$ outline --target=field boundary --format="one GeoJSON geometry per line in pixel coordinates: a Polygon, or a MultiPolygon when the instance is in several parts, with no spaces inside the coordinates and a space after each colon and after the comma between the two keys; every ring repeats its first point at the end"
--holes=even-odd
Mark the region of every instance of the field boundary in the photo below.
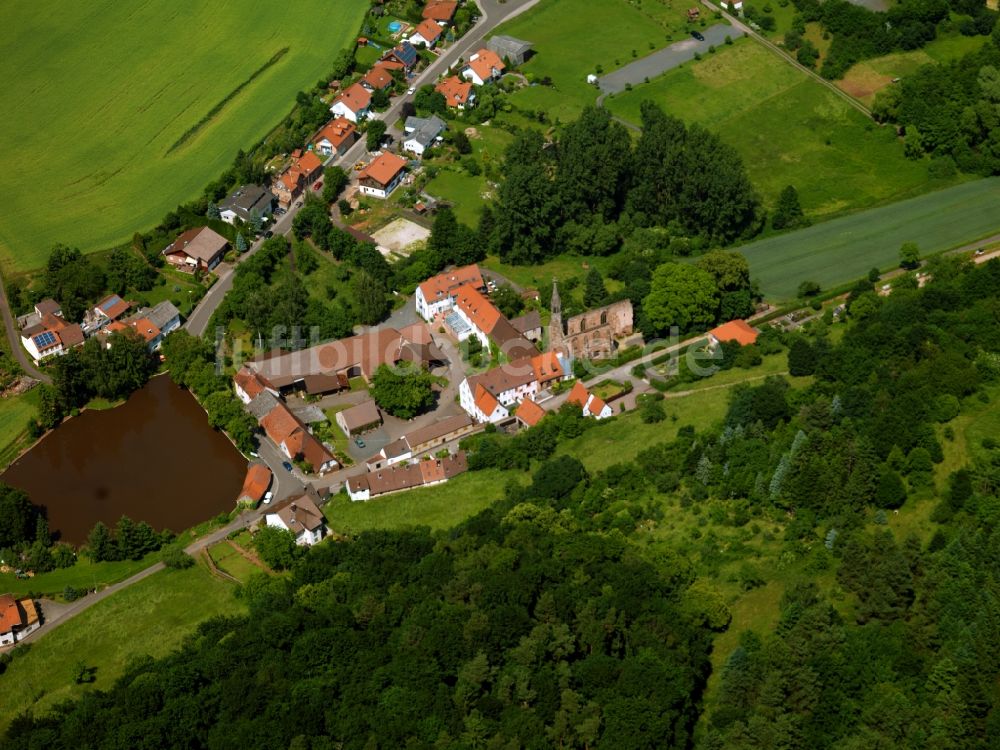
{"type": "Polygon", "coordinates": [[[266,62],[228,94],[194,125],[182,134],[178,140],[168,148],[164,154],[168,155],[176,150],[198,134],[202,128],[210,122],[236,97],[248,86],[261,75],[277,63],[290,51],[290,47],[284,47],[277,52],[266,62]]]}

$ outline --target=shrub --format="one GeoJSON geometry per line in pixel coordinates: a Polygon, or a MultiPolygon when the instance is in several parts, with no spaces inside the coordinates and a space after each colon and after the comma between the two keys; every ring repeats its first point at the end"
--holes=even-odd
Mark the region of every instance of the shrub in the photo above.
{"type": "Polygon", "coordinates": [[[166,550],[162,556],[162,560],[165,566],[172,569],[184,569],[192,567],[195,563],[194,558],[178,547],[173,547],[166,550]]]}

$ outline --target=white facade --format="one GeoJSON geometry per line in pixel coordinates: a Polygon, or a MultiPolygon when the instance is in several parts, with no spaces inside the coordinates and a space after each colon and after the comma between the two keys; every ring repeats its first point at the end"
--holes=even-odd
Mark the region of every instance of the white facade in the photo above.
{"type": "Polygon", "coordinates": [[[388,197],[402,181],[406,173],[405,170],[401,170],[391,182],[383,188],[358,184],[358,191],[363,194],[384,199],[388,197]]]}
{"type": "Polygon", "coordinates": [[[436,316],[449,310],[454,307],[454,297],[447,295],[442,299],[431,302],[428,302],[424,296],[422,289],[418,287],[415,294],[416,308],[417,313],[427,322],[432,322],[436,316]]]}
{"type": "Polygon", "coordinates": [[[507,407],[516,402],[512,400],[513,391],[507,391],[502,394],[508,398],[507,404],[501,402],[496,406],[491,414],[487,414],[476,405],[473,391],[467,377],[460,385],[460,405],[472,418],[482,423],[490,422],[494,423],[507,419],[511,412],[507,407]]]}
{"type": "Polygon", "coordinates": [[[32,337],[21,336],[22,344],[32,358],[36,363],[43,359],[47,358],[51,356],[64,354],[65,350],[60,339],[58,344],[47,349],[43,352],[39,352],[32,337]]]}
{"type": "Polygon", "coordinates": [[[415,46],[422,43],[429,49],[433,48],[440,37],[440,36],[431,41],[426,39],[416,30],[408,39],[409,43],[415,46]]]}
{"type": "Polygon", "coordinates": [[[345,482],[345,487],[349,497],[352,501],[366,501],[370,499],[370,491],[367,486],[364,489],[352,490],[349,482],[345,482]]]}
{"type": "Polygon", "coordinates": [[[487,334],[478,327],[460,306],[455,305],[454,310],[470,329],[458,334],[459,341],[467,340],[472,334],[478,338],[484,349],[488,350],[490,345],[490,340],[487,334]]]}
{"type": "Polygon", "coordinates": [[[352,110],[344,101],[338,99],[330,108],[331,113],[336,116],[341,116],[355,123],[365,119],[368,115],[370,110],[367,108],[360,109],[356,111],[352,110]]]}
{"type": "MultiPolygon", "coordinates": [[[[302,546],[309,546],[317,543],[324,538],[324,528],[322,525],[313,530],[301,529],[295,536],[296,544],[302,546]]],[[[288,531],[290,531],[278,514],[273,513],[265,515],[266,525],[288,531]]]]}

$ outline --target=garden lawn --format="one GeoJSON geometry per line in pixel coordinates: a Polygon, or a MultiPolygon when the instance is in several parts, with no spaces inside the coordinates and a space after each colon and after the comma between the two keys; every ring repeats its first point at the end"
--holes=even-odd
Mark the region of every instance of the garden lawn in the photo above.
{"type": "Polygon", "coordinates": [[[649,99],[690,124],[698,123],[717,133],[740,153],[752,180],[767,208],[773,208],[782,189],[788,185],[796,186],[804,211],[815,220],[911,196],[929,188],[926,163],[904,159],[903,148],[891,128],[878,126],[833,93],[752,40],[740,40],[696,62],[679,67],[650,82],[606,100],[605,104],[613,113],[633,123],[640,123],[640,102],[649,99]]]}
{"type": "Polygon", "coordinates": [[[961,184],[950,188],[769,238],[737,248],[749,259],[752,277],[759,280],[765,296],[773,300],[790,300],[796,296],[798,285],[805,280],[815,280],[824,288],[830,288],[862,277],[873,267],[887,269],[897,266],[899,247],[905,242],[917,242],[923,255],[946,250],[1000,232],[1000,218],[995,209],[1000,196],[1000,179],[991,178],[961,184]]]}
{"type": "Polygon", "coordinates": [[[88,557],[78,556],[77,563],[70,567],[39,574],[29,579],[16,579],[13,574],[0,574],[0,591],[21,595],[30,592],[50,597],[61,596],[66,587],[70,586],[80,591],[96,588],[102,588],[125,579],[155,564],[160,558],[160,552],[154,552],[137,561],[130,560],[94,563],[88,557]]]}
{"type": "Polygon", "coordinates": [[[248,560],[227,541],[223,540],[210,548],[209,553],[219,569],[244,582],[253,574],[264,572],[261,568],[248,560]]]}
{"type": "Polygon", "coordinates": [[[634,61],[632,50],[640,57],[687,36],[685,21],[687,7],[677,6],[665,11],[662,4],[652,3],[648,11],[641,10],[641,4],[625,0],[548,0],[499,28],[495,32],[531,41],[536,54],[520,68],[526,74],[551,78],[554,87],[530,87],[515,93],[510,100],[519,107],[545,111],[550,119],[570,120],[576,117],[584,106],[594,103],[599,93],[595,87],[586,82],[587,75],[597,73],[597,65],[606,73],[634,61]]]}
{"type": "MultiPolygon", "coordinates": [[[[441,171],[425,188],[428,193],[451,203],[457,218],[463,223],[474,228],[478,225],[483,205],[492,198],[492,189],[487,174],[501,166],[505,149],[514,138],[510,133],[497,127],[476,127],[470,138],[472,154],[458,157],[459,161],[445,161],[434,158],[425,160],[426,164],[439,167],[441,171]],[[479,175],[472,175],[462,166],[461,161],[473,157],[482,169],[479,175]]],[[[448,122],[451,130],[466,129],[466,123],[453,120],[448,122]]]]}
{"type": "Polygon", "coordinates": [[[29,421],[37,415],[40,396],[37,388],[24,394],[0,399],[0,465],[5,467],[31,442],[27,430],[29,421]]]}
{"type": "Polygon", "coordinates": [[[47,710],[59,702],[77,697],[93,689],[108,689],[121,674],[130,659],[143,655],[162,657],[177,647],[199,622],[217,615],[234,615],[243,612],[243,606],[232,596],[233,586],[211,575],[202,564],[186,570],[167,570],[157,573],[101,602],[56,628],[31,645],[30,651],[14,660],[0,679],[0,731],[19,713],[30,708],[37,712],[47,710]],[[94,684],[83,686],[74,684],[74,667],[80,662],[96,670],[94,684]]]}
{"type": "Polygon", "coordinates": [[[136,231],[149,229],[177,204],[198,197],[205,185],[230,165],[238,149],[254,145],[291,110],[297,91],[307,88],[327,74],[332,60],[356,35],[369,4],[360,0],[304,0],[293,9],[263,0],[221,0],[211,3],[170,3],[157,0],[138,4],[98,0],[67,4],[54,14],[39,4],[16,2],[0,5],[0,25],[6,30],[5,47],[18,53],[0,56],[0,108],[5,112],[5,126],[0,132],[0,188],[8,198],[0,219],[0,266],[7,271],[41,267],[52,245],[60,241],[91,252],[123,242],[136,231]]]}

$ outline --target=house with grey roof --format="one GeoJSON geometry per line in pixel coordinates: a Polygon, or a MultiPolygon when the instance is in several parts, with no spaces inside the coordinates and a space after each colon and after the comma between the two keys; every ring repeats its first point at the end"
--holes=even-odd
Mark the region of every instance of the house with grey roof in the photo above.
{"type": "Polygon", "coordinates": [[[414,116],[408,117],[404,124],[404,130],[407,135],[403,145],[404,149],[421,157],[425,150],[441,140],[442,134],[447,127],[445,122],[436,115],[432,115],[428,118],[422,118],[414,116]]]}
{"type": "Polygon", "coordinates": [[[532,54],[532,43],[505,35],[499,35],[491,38],[487,43],[487,48],[508,61],[515,66],[521,65],[532,54]]]}
{"type": "Polygon", "coordinates": [[[254,215],[265,217],[270,215],[273,209],[274,196],[269,191],[258,185],[241,185],[219,205],[221,219],[230,224],[234,224],[237,218],[244,222],[249,222],[254,215]]]}

